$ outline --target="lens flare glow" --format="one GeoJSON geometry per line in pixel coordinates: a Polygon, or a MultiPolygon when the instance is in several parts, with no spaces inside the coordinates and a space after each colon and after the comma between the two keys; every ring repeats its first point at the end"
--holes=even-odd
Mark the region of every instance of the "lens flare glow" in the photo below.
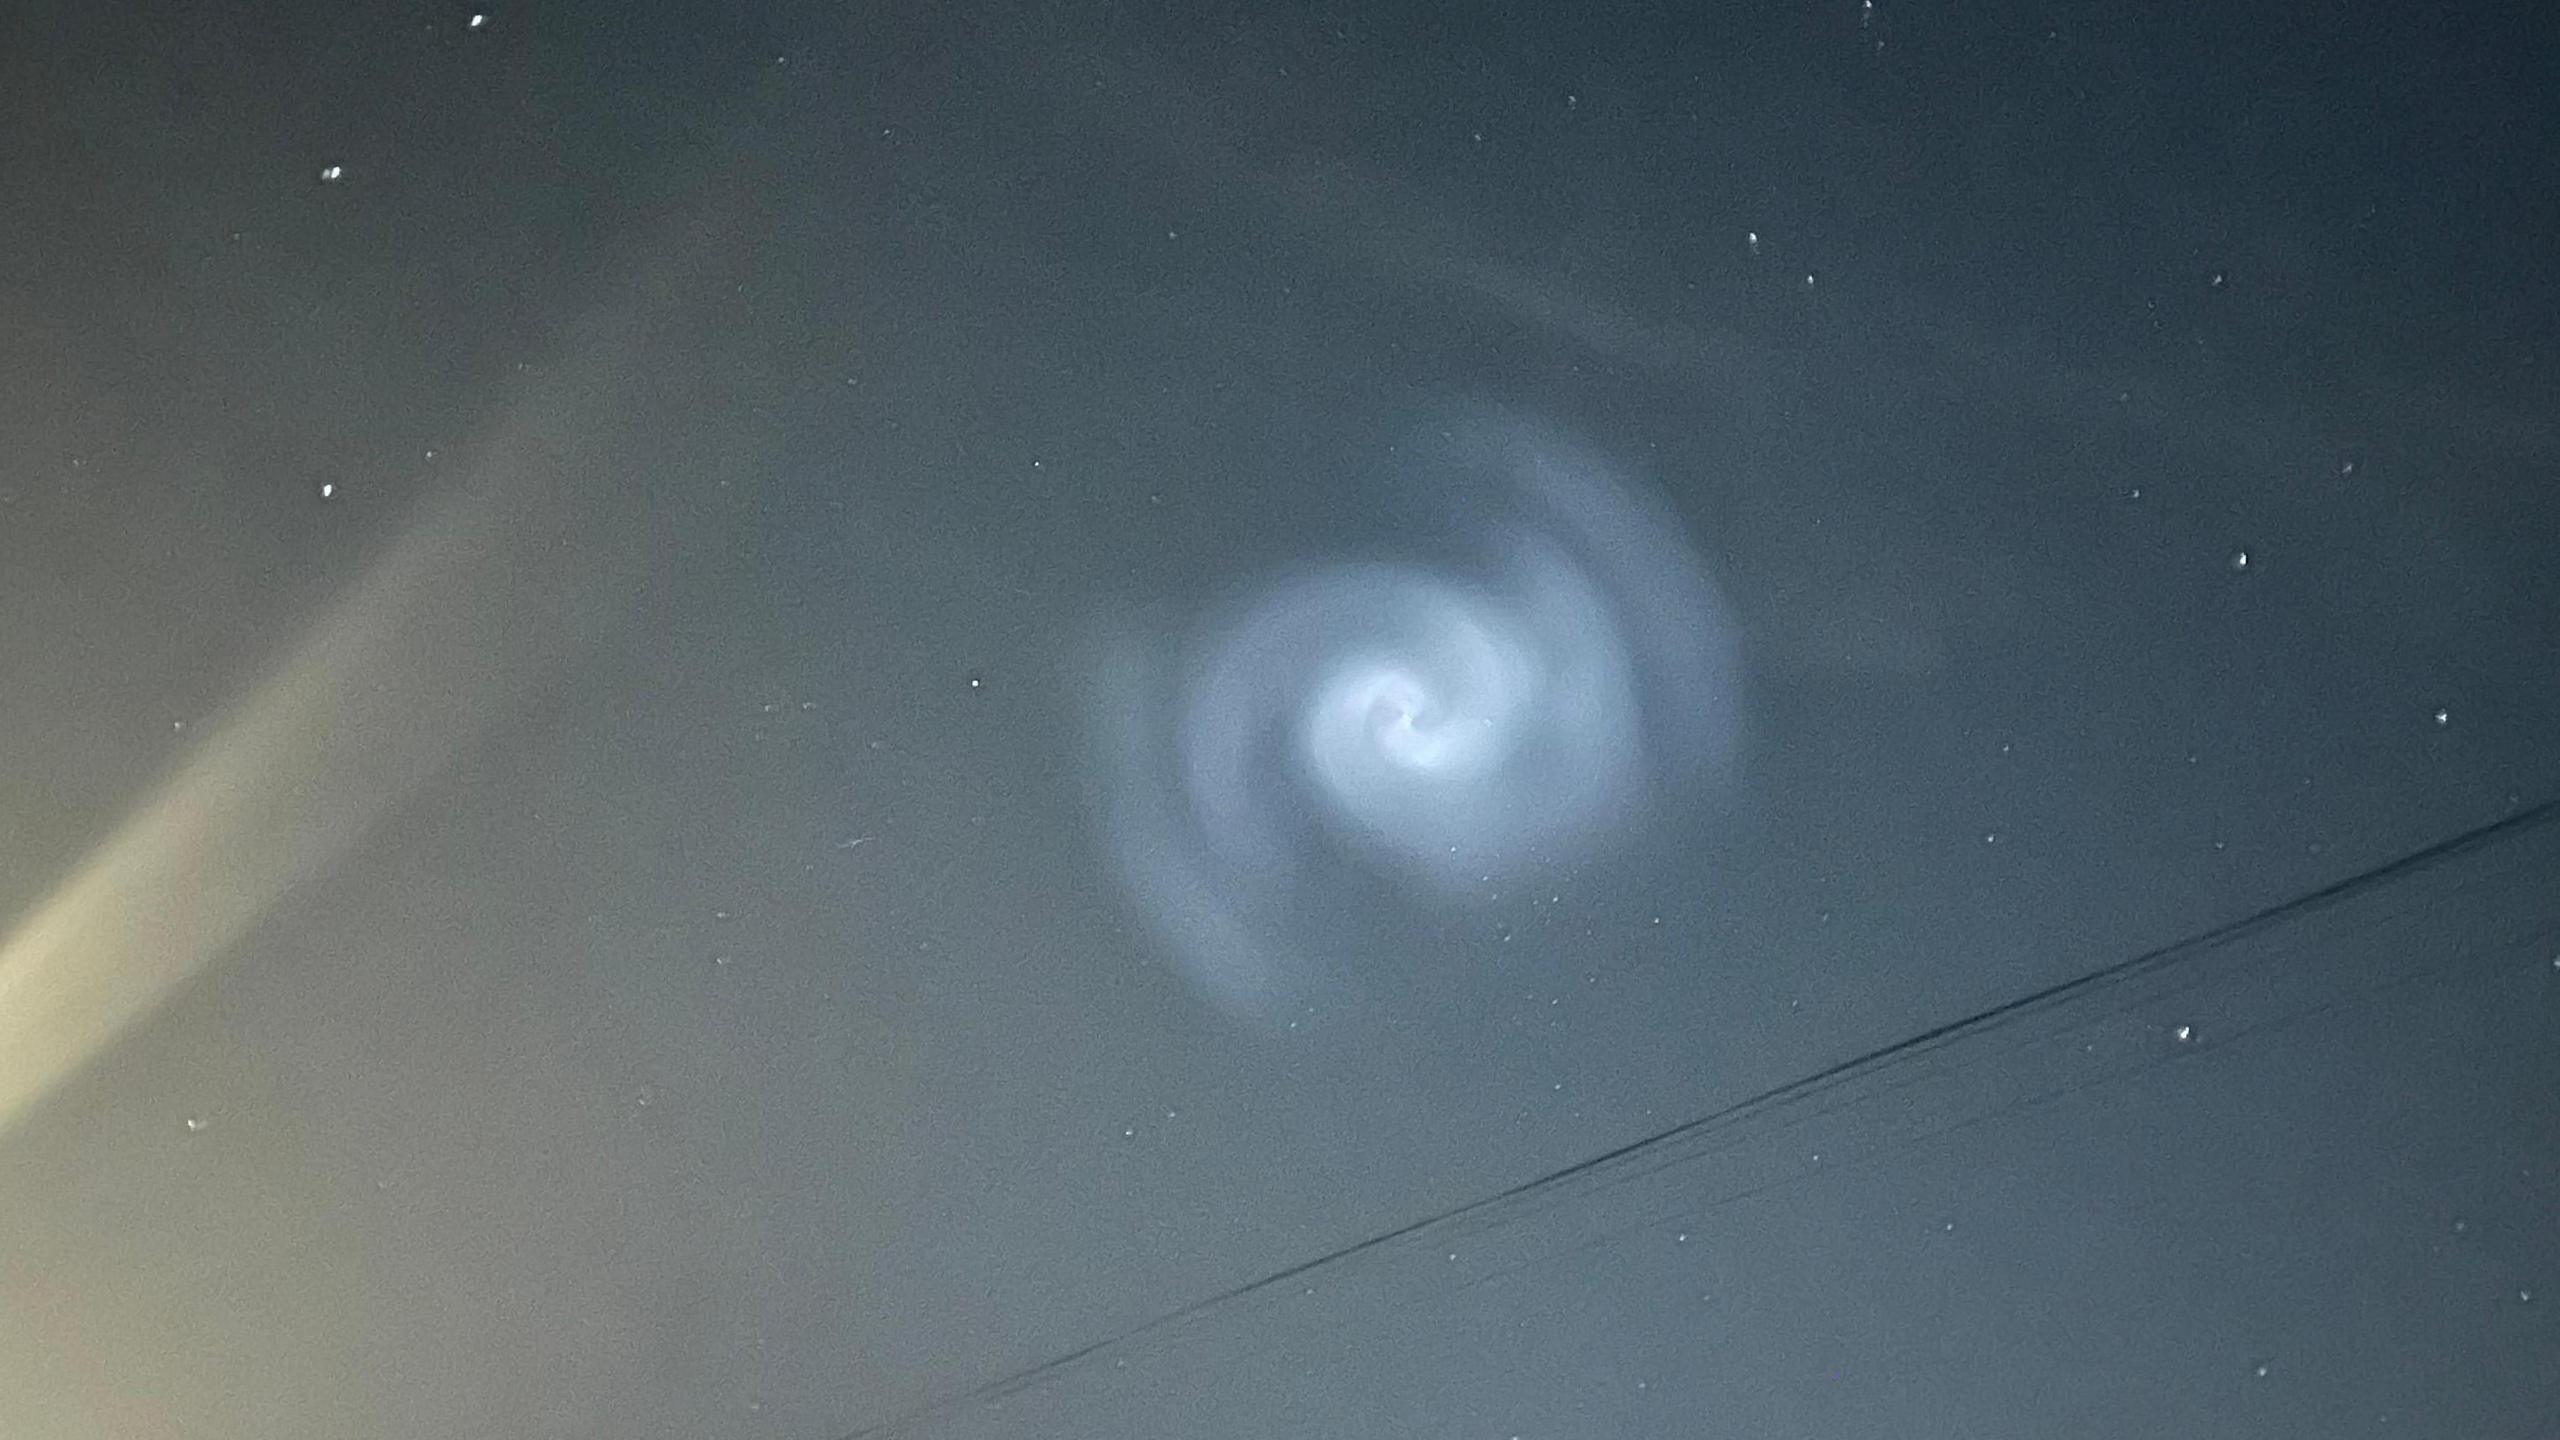
{"type": "Polygon", "coordinates": [[[1604,854],[1724,769],[1734,747],[1737,655],[1728,613],[1673,517],[1590,452],[1547,428],[1481,414],[1433,435],[1416,478],[1463,540],[1443,553],[1315,566],[1278,576],[1181,637],[1124,636],[1098,684],[1100,819],[1130,897],[1207,997],[1238,1017],[1270,1017],[1305,995],[1318,973],[1349,958],[1311,953],[1341,935],[1354,872],[1387,879],[1386,893],[1416,904],[1480,894],[1523,872],[1604,854]]]}

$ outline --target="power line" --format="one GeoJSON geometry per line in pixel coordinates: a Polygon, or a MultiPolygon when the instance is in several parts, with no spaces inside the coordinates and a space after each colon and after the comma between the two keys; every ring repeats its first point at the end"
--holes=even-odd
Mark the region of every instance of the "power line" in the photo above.
{"type": "Polygon", "coordinates": [[[972,1407],[1018,1394],[1100,1355],[1443,1226],[1482,1216],[1835,1087],[1920,1058],[1950,1044],[2153,974],[2196,963],[2236,941],[2351,899],[2560,820],[2560,800],[2555,798],[2196,934],[1919,1032],[1519,1184],[1399,1225],[1164,1312],[1081,1346],[934,1400],[847,1434],[843,1440],[882,1440],[972,1407]]]}

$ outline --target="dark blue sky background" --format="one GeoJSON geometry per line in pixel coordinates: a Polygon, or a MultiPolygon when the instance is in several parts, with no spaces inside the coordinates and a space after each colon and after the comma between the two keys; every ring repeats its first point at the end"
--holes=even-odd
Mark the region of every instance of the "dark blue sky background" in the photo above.
{"type": "MultiPolygon", "coordinates": [[[[2560,795],[2559,31],[2527,9],[2280,5],[902,5],[107,7],[27,0],[0,25],[0,916],[22,925],[455,504],[527,496],[364,653],[415,704],[343,675],[313,766],[435,757],[198,972],[0,1138],[0,1432],[37,1437],[839,1436],[1953,1020],[2253,913],[2560,795]],[[1665,806],[1637,842],[1439,909],[1345,887],[1304,920],[1359,983],[1306,1013],[1245,1025],[1203,1002],[1127,894],[1094,805],[1095,634],[1182,626],[1265,577],[1441,540],[1408,503],[1415,429],[1462,402],[1573,434],[1669,508],[1734,613],[1743,740],[1724,786],[1665,806]]],[[[907,1434],[1065,1436],[2541,1435],[2560,1408],[2560,867],[2543,826],[2179,962],[2168,979],[1982,1038],[1612,1188],[1564,1191],[1451,1243],[1388,1247],[907,1434]]]]}

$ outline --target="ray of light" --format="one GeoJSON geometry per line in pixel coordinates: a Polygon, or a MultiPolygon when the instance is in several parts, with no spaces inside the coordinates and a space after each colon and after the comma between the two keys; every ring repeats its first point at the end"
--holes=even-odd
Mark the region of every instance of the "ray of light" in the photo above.
{"type": "Polygon", "coordinates": [[[615,614],[645,558],[640,513],[611,473],[623,422],[661,376],[651,338],[689,287],[685,267],[720,260],[701,217],[643,273],[630,302],[604,309],[564,349],[568,363],[529,385],[465,482],[429,508],[182,766],[0,942],[0,1134],[4,1134],[125,1031],[241,940],[279,900],[312,881],[456,756],[494,712],[553,674],[564,654],[615,614]]]}

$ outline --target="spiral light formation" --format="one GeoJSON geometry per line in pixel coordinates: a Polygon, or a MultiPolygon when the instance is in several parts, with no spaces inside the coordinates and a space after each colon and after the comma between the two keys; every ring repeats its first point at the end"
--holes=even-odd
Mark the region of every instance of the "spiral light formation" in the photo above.
{"type": "Polygon", "coordinates": [[[1557,433],[1506,416],[1477,415],[1435,433],[1419,451],[1423,497],[1464,540],[1430,554],[1319,565],[1274,577],[1239,603],[1213,609],[1188,637],[1125,636],[1100,674],[1097,782],[1106,840],[1136,907],[1207,997],[1239,1018],[1273,1017],[1304,996],[1316,975],[1358,965],[1343,953],[1343,896],[1403,895],[1415,903],[1490,892],[1524,872],[1601,856],[1725,768],[1735,740],[1737,656],[1729,616],[1673,516],[1592,453],[1557,433]],[[1387,886],[1345,886],[1345,866],[1385,879],[1387,886]]]}

